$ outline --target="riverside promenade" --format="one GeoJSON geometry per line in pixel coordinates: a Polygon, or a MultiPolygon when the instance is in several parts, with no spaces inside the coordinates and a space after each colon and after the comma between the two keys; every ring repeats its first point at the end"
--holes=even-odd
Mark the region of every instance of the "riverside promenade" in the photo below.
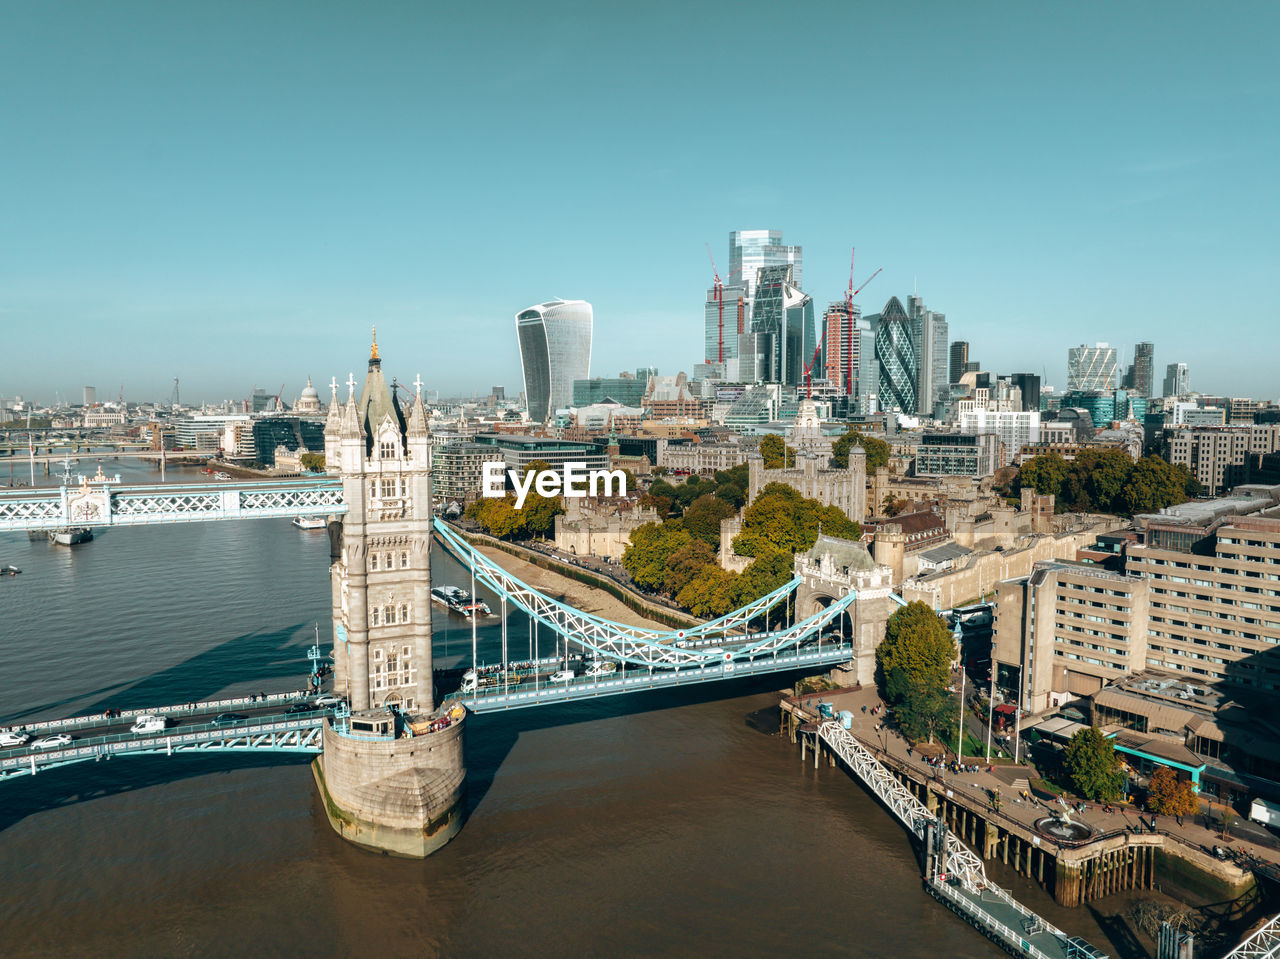
{"type": "Polygon", "coordinates": [[[1060,804],[1043,801],[1032,793],[1029,782],[1038,775],[1033,767],[993,759],[990,773],[984,757],[965,757],[978,771],[953,771],[954,753],[946,754],[948,765],[932,765],[898,733],[875,688],[851,688],[784,698],[781,704],[784,733],[789,725],[792,740],[809,732],[819,720],[819,703],[829,703],[837,715],[846,710],[853,714],[851,732],[874,756],[903,779],[909,779],[922,799],[942,807],[954,829],[985,859],[1000,858],[1048,887],[1061,904],[1071,906],[1126,888],[1150,888],[1154,877],[1153,851],[1160,849],[1213,876],[1228,889],[1243,890],[1252,882],[1250,872],[1280,881],[1280,851],[1236,838],[1225,842],[1216,828],[1205,826],[1202,816],[1185,817],[1180,825],[1168,816],[1159,816],[1155,832],[1150,829],[1151,815],[1128,804],[1112,803],[1112,813],[1091,802],[1079,813],[1072,806],[1071,819],[1091,826],[1094,835],[1083,843],[1060,843],[1036,830],[1036,821],[1061,812],[1060,804]],[[1248,869],[1214,856],[1214,846],[1230,848],[1237,856],[1251,860],[1248,869]],[[1099,865],[1097,857],[1111,857],[1099,865]]]}

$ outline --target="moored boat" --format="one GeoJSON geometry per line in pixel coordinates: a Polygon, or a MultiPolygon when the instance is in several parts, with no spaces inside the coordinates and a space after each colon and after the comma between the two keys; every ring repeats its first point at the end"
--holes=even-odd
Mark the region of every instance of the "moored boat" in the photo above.
{"type": "Polygon", "coordinates": [[[73,546],[93,540],[93,530],[88,527],[66,527],[56,530],[50,531],[48,535],[50,542],[60,545],[73,546]]]}
{"type": "Polygon", "coordinates": [[[292,525],[299,529],[306,530],[321,530],[327,528],[327,521],[326,517],[318,516],[299,516],[294,518],[292,525]]]}

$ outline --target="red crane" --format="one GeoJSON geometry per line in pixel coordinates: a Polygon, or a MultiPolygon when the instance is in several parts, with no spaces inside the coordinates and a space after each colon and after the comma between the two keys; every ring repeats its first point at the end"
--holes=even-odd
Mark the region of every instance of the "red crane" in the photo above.
{"type": "Polygon", "coordinates": [[[821,344],[815,348],[813,356],[808,364],[804,368],[804,374],[806,382],[806,387],[807,399],[811,399],[812,395],[811,384],[811,372],[813,367],[817,361],[822,348],[821,344]]]}
{"type": "Polygon", "coordinates": [[[850,280],[845,302],[847,331],[845,342],[847,359],[846,382],[846,395],[852,395],[854,379],[853,372],[853,351],[852,347],[853,325],[853,297],[859,293],[877,276],[883,271],[879,268],[859,286],[855,290],[853,284],[854,272],[854,258],[851,254],[851,265],[850,280]]]}
{"type": "MultiPolygon", "coordinates": [[[[723,363],[724,358],[723,327],[723,295],[724,283],[719,276],[718,271],[709,243],[705,244],[713,268],[714,282],[713,290],[718,310],[718,352],[716,362],[723,363]]],[[[739,297],[738,333],[742,334],[742,301],[739,297]]],[[[740,268],[732,271],[726,276],[725,281],[730,280],[734,274],[740,272],[740,268]]]]}

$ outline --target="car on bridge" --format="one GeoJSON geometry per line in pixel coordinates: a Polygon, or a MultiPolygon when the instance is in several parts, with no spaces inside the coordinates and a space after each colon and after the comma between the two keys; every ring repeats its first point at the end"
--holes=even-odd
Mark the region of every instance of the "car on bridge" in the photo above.
{"type": "Polygon", "coordinates": [[[217,726],[229,726],[238,724],[247,721],[249,717],[245,715],[236,713],[223,713],[216,716],[212,721],[212,725],[217,726]]]}
{"type": "Polygon", "coordinates": [[[567,683],[572,682],[576,675],[573,670],[559,670],[550,677],[549,681],[553,683],[567,683]]]}
{"type": "Polygon", "coordinates": [[[319,695],[312,701],[316,707],[326,708],[340,705],[346,702],[345,697],[334,695],[319,695]]]}
{"type": "Polygon", "coordinates": [[[65,734],[60,733],[41,738],[34,741],[31,745],[33,749],[49,749],[58,748],[69,744],[74,741],[75,737],[65,734]]]}
{"type": "Polygon", "coordinates": [[[0,747],[6,747],[21,746],[29,742],[31,737],[24,733],[17,733],[9,731],[0,732],[0,747]]]}
{"type": "Polygon", "coordinates": [[[297,714],[314,712],[322,707],[313,702],[302,701],[291,704],[286,710],[286,714],[297,714]]]}
{"type": "Polygon", "coordinates": [[[136,716],[134,722],[130,728],[130,732],[137,734],[157,732],[163,731],[169,723],[165,716],[143,713],[136,716]]]}

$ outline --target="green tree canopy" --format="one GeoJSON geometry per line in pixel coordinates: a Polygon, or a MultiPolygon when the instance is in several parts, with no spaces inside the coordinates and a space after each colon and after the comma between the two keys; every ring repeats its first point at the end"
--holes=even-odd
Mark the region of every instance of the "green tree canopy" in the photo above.
{"type": "MultiPolygon", "coordinates": [[[[561,496],[543,496],[531,489],[521,508],[517,512],[521,514],[521,527],[520,534],[527,536],[548,537],[554,533],[554,518],[564,512],[561,496]]],[[[524,471],[526,478],[530,472],[551,471],[552,467],[546,461],[534,460],[527,465],[524,471]]]]}
{"type": "Polygon", "coordinates": [[[839,468],[847,468],[850,448],[855,444],[862,447],[866,456],[866,468],[868,475],[873,474],[877,468],[888,465],[890,449],[889,444],[882,440],[865,435],[853,427],[849,427],[844,434],[834,441],[832,455],[834,465],[839,468]]]}
{"type": "Polygon", "coordinates": [[[781,483],[769,483],[754,502],[743,511],[743,531],[734,539],[733,548],[739,555],[756,557],[778,550],[791,554],[812,548],[817,539],[819,527],[828,535],[857,541],[861,536],[861,528],[837,507],[823,505],[819,501],[805,498],[794,488],[781,483]]]}
{"type": "Polygon", "coordinates": [[[325,470],[326,460],[324,453],[308,452],[301,454],[300,459],[301,465],[306,469],[313,472],[322,472],[325,470]]]}
{"type": "Polygon", "coordinates": [[[632,531],[629,545],[624,549],[622,563],[636,584],[645,589],[656,591],[664,589],[667,581],[667,567],[673,554],[692,541],[692,537],[679,520],[669,520],[663,523],[652,523],[641,525],[632,531]]]}
{"type": "Polygon", "coordinates": [[[1146,456],[1134,462],[1121,449],[1082,449],[1070,463],[1054,451],[1030,458],[1020,467],[1013,491],[1029,488],[1040,494],[1054,494],[1057,511],[1101,512],[1124,515],[1156,511],[1182,502],[1201,493],[1200,485],[1183,465],[1175,466],[1156,456],[1146,456]]]}
{"type": "Polygon", "coordinates": [[[876,649],[877,681],[885,698],[891,703],[900,704],[910,697],[923,701],[927,692],[947,689],[951,664],[956,655],[955,641],[950,630],[933,609],[923,602],[916,601],[895,611],[888,619],[884,639],[876,649]]]}
{"type": "Polygon", "coordinates": [[[489,534],[501,539],[517,538],[524,528],[524,519],[522,513],[514,508],[514,498],[508,495],[500,498],[481,498],[466,508],[465,515],[475,521],[489,534]]]}
{"type": "Polygon", "coordinates": [[[762,438],[759,444],[759,452],[764,461],[765,468],[771,469],[789,468],[795,466],[795,450],[785,445],[782,437],[776,434],[769,434],[762,438]]]}
{"type": "Polygon", "coordinates": [[[693,536],[709,545],[713,550],[719,548],[721,521],[737,514],[732,504],[714,494],[704,494],[693,501],[685,511],[683,519],[685,527],[693,536]]]}
{"type": "Polygon", "coordinates": [[[896,709],[898,724],[905,735],[915,741],[926,740],[931,744],[941,732],[956,730],[959,720],[959,704],[956,697],[943,688],[920,685],[909,685],[901,692],[896,709]]]}
{"type": "Polygon", "coordinates": [[[1126,778],[1120,759],[1111,740],[1105,737],[1097,727],[1091,727],[1077,732],[1068,743],[1063,755],[1063,766],[1076,792],[1088,799],[1098,801],[1117,800],[1123,794],[1126,778]]]}

